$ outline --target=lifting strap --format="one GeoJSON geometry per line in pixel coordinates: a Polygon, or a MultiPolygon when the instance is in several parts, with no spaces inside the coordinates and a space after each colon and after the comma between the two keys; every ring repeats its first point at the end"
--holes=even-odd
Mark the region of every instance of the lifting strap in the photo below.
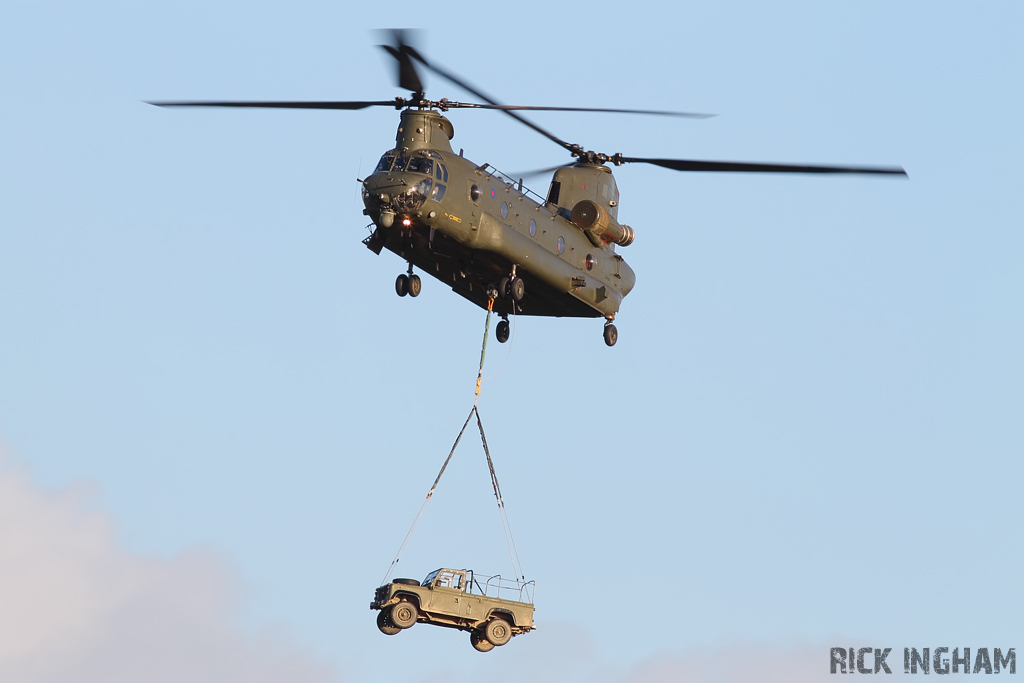
{"type": "Polygon", "coordinates": [[[475,400],[467,418],[428,493],[412,525],[406,535],[381,584],[384,585],[388,583],[408,543],[441,479],[473,416],[476,415],[478,428],[489,469],[493,488],[510,556],[517,579],[526,580],[518,555],[494,466],[489,450],[477,405],[481,389],[482,377],[490,319],[492,314],[494,298],[488,300],[486,321],[475,393],[475,400]]]}

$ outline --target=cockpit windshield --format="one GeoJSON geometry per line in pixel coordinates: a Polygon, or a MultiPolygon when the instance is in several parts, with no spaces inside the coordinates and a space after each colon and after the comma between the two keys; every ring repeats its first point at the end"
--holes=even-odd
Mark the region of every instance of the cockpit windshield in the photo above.
{"type": "Polygon", "coordinates": [[[429,176],[436,176],[438,180],[447,181],[448,173],[444,165],[432,158],[421,156],[408,157],[404,156],[398,156],[392,151],[382,156],[373,173],[403,172],[416,173],[429,176]]]}

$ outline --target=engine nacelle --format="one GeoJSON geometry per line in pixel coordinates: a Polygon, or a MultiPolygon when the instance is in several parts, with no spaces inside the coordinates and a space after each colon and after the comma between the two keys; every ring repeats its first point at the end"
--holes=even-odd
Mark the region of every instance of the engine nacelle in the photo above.
{"type": "Polygon", "coordinates": [[[582,200],[575,205],[571,213],[571,222],[585,232],[585,233],[595,246],[603,246],[613,243],[623,246],[628,246],[634,241],[635,233],[629,225],[620,225],[603,209],[592,200],[582,200]]]}

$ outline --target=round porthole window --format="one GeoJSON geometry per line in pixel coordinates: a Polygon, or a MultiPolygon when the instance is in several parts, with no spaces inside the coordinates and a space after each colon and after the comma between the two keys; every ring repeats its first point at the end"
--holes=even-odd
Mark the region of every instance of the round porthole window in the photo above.
{"type": "Polygon", "coordinates": [[[531,219],[529,223],[529,232],[532,237],[535,237],[537,228],[535,220],[531,219]]]}
{"type": "Polygon", "coordinates": [[[589,272],[594,267],[595,260],[592,254],[587,254],[586,259],[586,268],[589,272]]]}
{"type": "Polygon", "coordinates": [[[557,242],[557,249],[559,254],[564,253],[565,243],[563,237],[559,236],[557,242]]]}
{"type": "Polygon", "coordinates": [[[501,213],[503,219],[507,218],[508,212],[508,205],[506,202],[502,202],[500,209],[501,213]]]}
{"type": "Polygon", "coordinates": [[[470,187],[470,197],[473,202],[477,202],[480,198],[481,192],[480,188],[475,184],[470,187]]]}

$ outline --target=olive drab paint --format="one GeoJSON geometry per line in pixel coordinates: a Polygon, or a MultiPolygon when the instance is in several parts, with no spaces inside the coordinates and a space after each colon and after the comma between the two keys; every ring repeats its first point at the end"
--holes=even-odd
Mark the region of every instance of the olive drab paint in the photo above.
{"type": "Polygon", "coordinates": [[[589,233],[572,222],[572,209],[581,202],[591,202],[607,215],[602,234],[632,235],[632,229],[617,223],[619,193],[610,169],[603,165],[579,163],[556,170],[547,200],[486,164],[478,165],[452,151],[453,126],[448,119],[432,108],[408,108],[402,111],[394,149],[385,153],[375,172],[362,181],[365,213],[374,223],[374,233],[364,242],[378,255],[384,247],[483,308],[504,278],[519,277],[526,285],[522,300],[500,295],[493,308],[500,314],[570,317],[603,317],[611,321],[636,281],[634,272],[616,251],[616,242],[589,233]]]}

